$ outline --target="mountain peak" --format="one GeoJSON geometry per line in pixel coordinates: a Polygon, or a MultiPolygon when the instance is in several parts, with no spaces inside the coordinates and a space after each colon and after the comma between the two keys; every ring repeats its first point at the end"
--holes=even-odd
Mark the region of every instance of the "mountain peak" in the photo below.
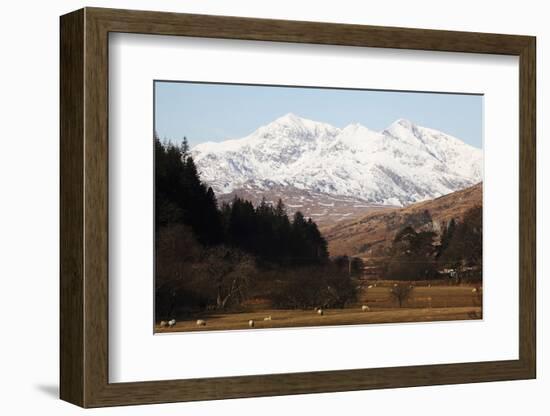
{"type": "Polygon", "coordinates": [[[398,119],[391,124],[389,128],[390,129],[394,127],[401,127],[409,130],[414,128],[417,126],[411,121],[407,119],[401,118],[399,119],[398,119]]]}
{"type": "Polygon", "coordinates": [[[348,124],[344,129],[344,130],[348,129],[349,130],[357,130],[364,127],[360,123],[354,122],[355,123],[348,124]]]}
{"type": "Polygon", "coordinates": [[[277,118],[268,124],[268,126],[278,126],[301,127],[309,127],[313,125],[320,124],[324,124],[318,122],[301,117],[293,113],[290,112],[286,114],[277,118]]]}
{"type": "Polygon", "coordinates": [[[256,132],[262,137],[267,138],[287,136],[287,137],[291,136],[297,138],[314,138],[314,136],[333,136],[341,130],[326,123],[316,121],[304,118],[292,113],[288,113],[270,122],[270,123],[259,128],[256,132]]]}
{"type": "Polygon", "coordinates": [[[276,119],[275,122],[287,122],[296,123],[302,121],[303,119],[295,114],[291,112],[288,113],[276,119]]]}
{"type": "Polygon", "coordinates": [[[340,136],[345,138],[354,137],[359,137],[362,139],[366,139],[373,138],[380,135],[379,133],[359,123],[352,123],[341,129],[340,136]]]}
{"type": "Polygon", "coordinates": [[[394,139],[398,139],[399,141],[408,143],[416,146],[418,141],[419,141],[420,127],[408,119],[401,118],[394,121],[391,125],[381,132],[384,136],[389,137],[388,136],[394,139]]]}

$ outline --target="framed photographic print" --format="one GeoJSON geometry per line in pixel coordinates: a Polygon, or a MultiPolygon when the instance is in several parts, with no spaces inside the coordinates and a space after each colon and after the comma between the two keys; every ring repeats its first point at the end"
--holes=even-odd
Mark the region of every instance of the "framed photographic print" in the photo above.
{"type": "Polygon", "coordinates": [[[90,8],[61,16],[61,399],[86,407],[355,390],[534,378],[536,374],[535,327],[535,41],[534,37],[90,8]]]}

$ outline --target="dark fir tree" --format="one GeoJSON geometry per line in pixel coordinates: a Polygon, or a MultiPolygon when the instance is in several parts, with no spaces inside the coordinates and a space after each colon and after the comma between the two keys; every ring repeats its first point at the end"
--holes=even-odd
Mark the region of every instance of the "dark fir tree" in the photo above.
{"type": "Polygon", "coordinates": [[[156,134],[154,138],[155,154],[155,206],[156,210],[155,221],[157,227],[173,224],[184,224],[191,227],[199,242],[208,245],[214,245],[222,242],[223,233],[221,219],[213,191],[201,183],[195,163],[189,153],[189,147],[185,137],[181,146],[177,146],[171,143],[162,144],[156,134]]]}

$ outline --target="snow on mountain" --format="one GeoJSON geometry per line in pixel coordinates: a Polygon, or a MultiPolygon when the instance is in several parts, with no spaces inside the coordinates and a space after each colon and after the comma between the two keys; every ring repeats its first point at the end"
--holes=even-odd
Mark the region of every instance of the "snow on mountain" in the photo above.
{"type": "Polygon", "coordinates": [[[193,147],[192,153],[203,180],[210,184],[218,194],[228,194],[241,189],[251,189],[268,191],[274,187],[289,186],[296,189],[357,198],[373,204],[404,205],[444,195],[482,181],[482,150],[471,146],[454,137],[434,129],[418,126],[407,120],[399,119],[381,132],[371,130],[359,124],[353,124],[341,129],[327,124],[301,118],[293,114],[288,114],[260,128],[244,138],[219,142],[206,142],[193,147]]]}

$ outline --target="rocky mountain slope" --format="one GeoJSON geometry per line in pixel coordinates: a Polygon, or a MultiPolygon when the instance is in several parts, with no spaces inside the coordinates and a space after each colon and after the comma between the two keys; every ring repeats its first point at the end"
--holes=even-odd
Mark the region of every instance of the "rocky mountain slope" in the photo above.
{"type": "Polygon", "coordinates": [[[333,195],[321,192],[311,191],[296,188],[292,186],[273,185],[268,189],[261,189],[247,184],[226,194],[217,194],[218,202],[231,202],[235,196],[251,201],[257,207],[264,197],[267,203],[275,206],[280,198],[284,202],[287,212],[291,217],[297,211],[302,212],[306,217],[311,218],[321,227],[330,225],[362,216],[370,211],[395,208],[395,206],[367,203],[364,199],[351,196],[333,195]]]}
{"type": "Polygon", "coordinates": [[[440,235],[443,228],[453,219],[460,221],[467,210],[473,207],[482,205],[482,182],[473,186],[435,199],[414,204],[407,207],[381,210],[376,210],[356,219],[349,221],[344,221],[336,225],[322,228],[323,235],[327,239],[329,246],[329,251],[332,256],[345,254],[362,257],[366,259],[384,256],[384,251],[392,241],[398,231],[409,225],[417,230],[429,230],[434,231],[440,235]]]}

